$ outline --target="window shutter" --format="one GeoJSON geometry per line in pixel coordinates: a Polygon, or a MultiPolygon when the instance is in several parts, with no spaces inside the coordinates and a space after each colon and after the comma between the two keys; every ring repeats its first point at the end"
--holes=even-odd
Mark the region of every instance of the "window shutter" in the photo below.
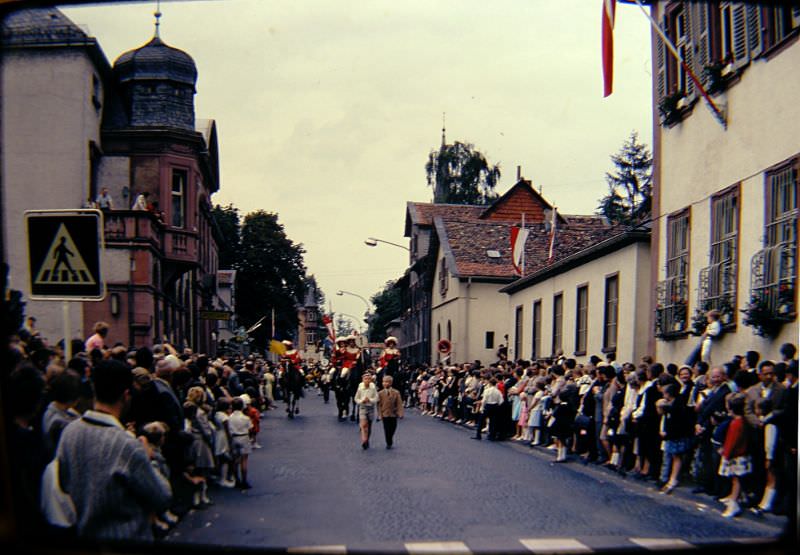
{"type": "Polygon", "coordinates": [[[763,49],[763,36],[762,31],[761,8],[757,5],[748,5],[746,14],[747,20],[747,39],[750,59],[756,59],[761,53],[763,49]]]}
{"type": "MultiPolygon", "coordinates": [[[[683,9],[683,19],[684,47],[681,53],[687,68],[697,75],[695,70],[694,53],[694,43],[692,9],[692,5],[688,2],[684,2],[683,9]]],[[[686,71],[685,95],[688,101],[694,100],[697,95],[696,87],[688,71],[686,71]]]]}
{"type": "MultiPolygon", "coordinates": [[[[656,105],[667,95],[666,88],[667,85],[666,80],[666,47],[660,36],[655,36],[655,54],[656,76],[656,105]]],[[[667,27],[665,17],[662,17],[661,29],[666,33],[667,27]]]]}
{"type": "Polygon", "coordinates": [[[733,26],[732,32],[734,60],[733,69],[739,69],[745,66],[749,61],[747,42],[746,9],[745,5],[741,3],[731,5],[732,12],[733,26]]]}
{"type": "Polygon", "coordinates": [[[709,27],[710,23],[708,15],[709,6],[703,3],[693,3],[689,6],[694,12],[691,19],[692,23],[692,32],[694,47],[694,70],[696,75],[704,86],[708,86],[708,78],[705,69],[710,63],[709,34],[709,27]]]}

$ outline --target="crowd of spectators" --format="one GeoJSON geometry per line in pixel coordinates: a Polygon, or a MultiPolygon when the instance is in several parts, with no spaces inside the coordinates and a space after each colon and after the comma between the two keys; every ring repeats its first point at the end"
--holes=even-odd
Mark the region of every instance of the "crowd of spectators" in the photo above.
{"type": "Polygon", "coordinates": [[[652,484],[666,496],[679,487],[691,488],[693,493],[710,495],[723,503],[725,517],[734,517],[746,509],[759,516],[767,512],[789,514],[794,523],[796,508],[798,366],[794,344],[781,345],[777,361],[763,359],[753,350],[714,367],[701,360],[690,365],[663,364],[646,357],[640,362],[619,364],[611,353],[605,360],[593,355],[585,365],[559,355],[555,360],[534,362],[501,360],[485,368],[479,361],[469,364],[406,367],[400,374],[407,406],[418,406],[422,414],[475,428],[475,439],[520,441],[540,449],[553,449],[556,463],[575,461],[602,465],[614,472],[652,484]]]}
{"type": "Polygon", "coordinates": [[[107,345],[108,325],[100,321],[87,341],[72,341],[73,358],[65,361],[63,345],[48,345],[35,328],[35,319],[29,318],[10,343],[13,370],[3,378],[8,388],[4,393],[11,478],[18,531],[25,537],[66,537],[92,541],[148,540],[165,535],[189,510],[206,508],[211,504],[210,487],[248,488],[247,461],[250,450],[259,448],[258,435],[262,414],[274,404],[276,382],[271,362],[253,357],[213,358],[184,349],[179,352],[168,343],[132,350],[121,344],[107,345]],[[66,497],[70,511],[56,510],[53,503],[66,497]]]}

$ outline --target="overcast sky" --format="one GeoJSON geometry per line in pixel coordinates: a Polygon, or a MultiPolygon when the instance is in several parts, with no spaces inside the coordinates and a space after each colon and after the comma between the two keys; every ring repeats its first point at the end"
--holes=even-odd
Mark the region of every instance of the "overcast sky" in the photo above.
{"type": "MultiPolygon", "coordinates": [[[[615,93],[603,99],[600,54],[601,0],[224,0],[162,2],[161,38],[193,56],[198,69],[196,116],[217,121],[220,141],[221,189],[212,199],[215,204],[232,203],[245,213],[258,209],[278,212],[290,239],[305,246],[308,272],[315,274],[334,311],[360,316],[365,304],[356,297],[335,295],[340,288],[368,298],[403,273],[408,263],[406,251],[390,246],[367,247],[363,242],[368,235],[403,244],[405,202],[432,200],[423,169],[429,152],[441,143],[442,113],[446,113],[447,141],[471,142],[493,163],[500,163],[503,176],[497,189],[502,195],[516,180],[516,166],[562,213],[593,213],[606,188],[603,174],[611,169],[609,157],[635,129],[646,144],[651,144],[651,65],[648,21],[635,5],[618,4],[615,37],[615,93]]],[[[144,44],[153,36],[155,1],[118,5],[70,7],[62,9],[75,23],[87,25],[112,64],[121,53],[144,44]]]]}

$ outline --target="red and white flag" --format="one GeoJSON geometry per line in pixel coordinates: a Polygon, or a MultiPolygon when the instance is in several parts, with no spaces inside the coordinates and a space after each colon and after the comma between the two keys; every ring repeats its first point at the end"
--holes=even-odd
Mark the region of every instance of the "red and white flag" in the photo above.
{"type": "Polygon", "coordinates": [[[529,234],[529,229],[515,226],[511,228],[511,240],[512,264],[517,275],[523,275],[524,269],[524,252],[525,244],[529,234]]]}
{"type": "Polygon", "coordinates": [[[324,324],[328,331],[328,335],[331,341],[335,344],[335,336],[333,322],[330,316],[325,313],[322,318],[324,324]]]}
{"type": "Polygon", "coordinates": [[[615,16],[615,4],[616,0],[603,0],[602,17],[602,65],[604,84],[604,97],[608,96],[612,93],[613,77],[613,32],[615,16]]]}

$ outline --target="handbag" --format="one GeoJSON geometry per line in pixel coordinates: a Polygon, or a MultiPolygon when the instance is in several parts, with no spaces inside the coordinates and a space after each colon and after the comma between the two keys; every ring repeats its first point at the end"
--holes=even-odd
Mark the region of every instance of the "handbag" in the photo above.
{"type": "Polygon", "coordinates": [[[51,525],[62,528],[72,528],[77,522],[77,513],[72,499],[69,494],[64,492],[61,488],[59,470],[59,461],[56,456],[46,467],[42,477],[40,507],[45,518],[51,525]]]}

